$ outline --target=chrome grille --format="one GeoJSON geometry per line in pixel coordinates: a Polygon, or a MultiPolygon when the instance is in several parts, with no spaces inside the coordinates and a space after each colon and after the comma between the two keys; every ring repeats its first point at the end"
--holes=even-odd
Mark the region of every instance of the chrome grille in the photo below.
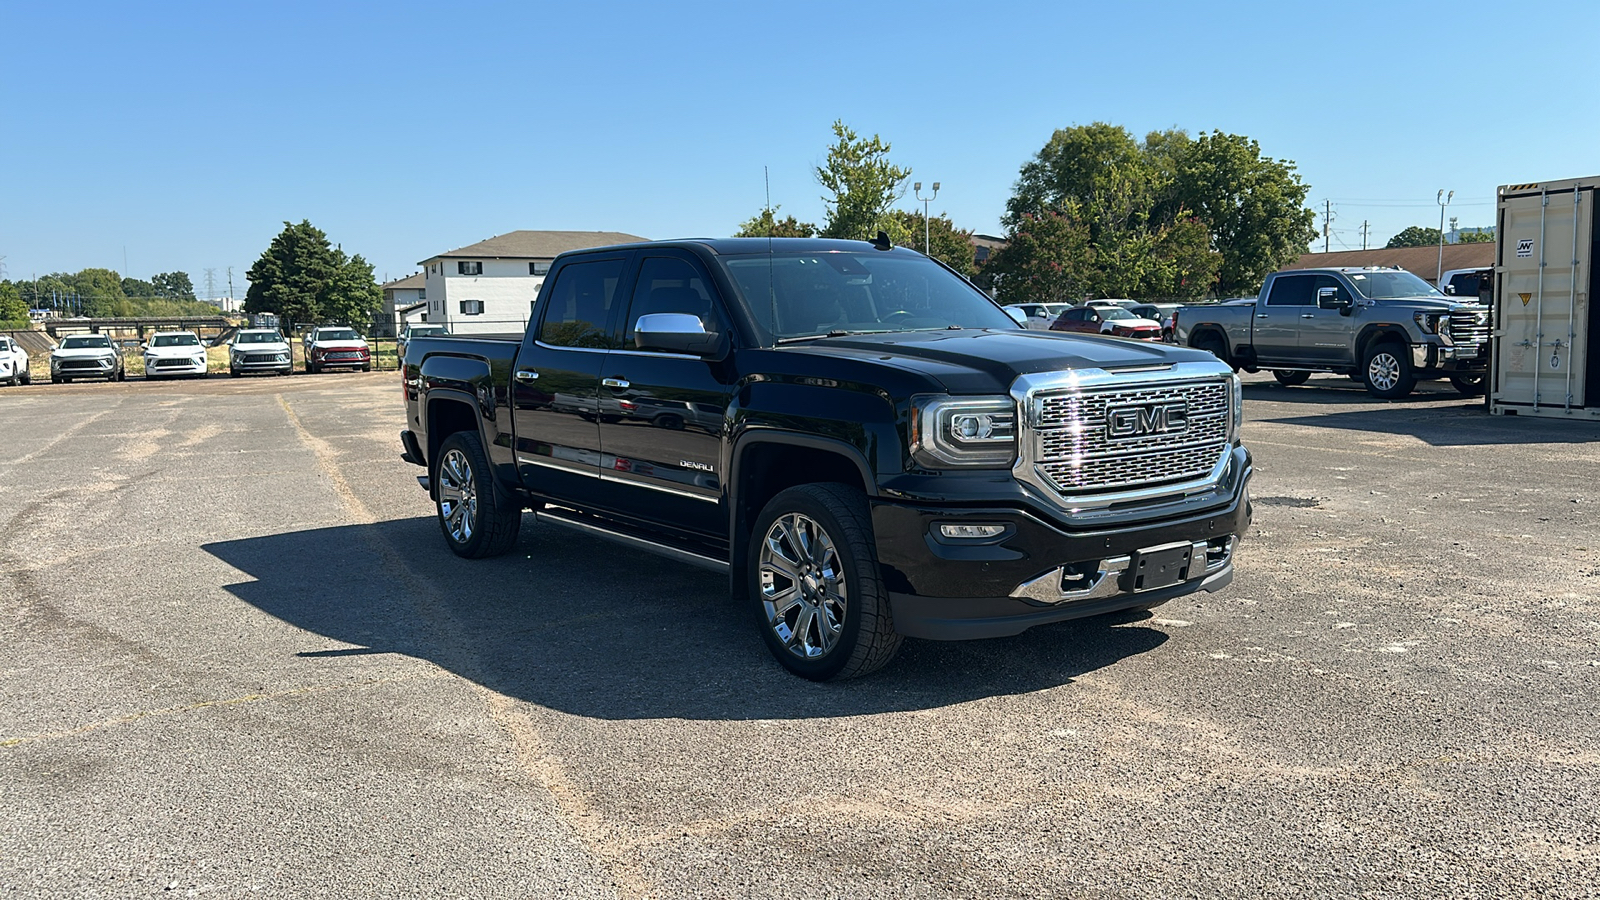
{"type": "Polygon", "coordinates": [[[332,360],[357,360],[363,358],[364,354],[360,351],[333,351],[325,354],[324,358],[332,360]]]}
{"type": "Polygon", "coordinates": [[[249,353],[244,356],[243,361],[247,364],[266,364],[279,362],[277,353],[249,353]]]}
{"type": "Polygon", "coordinates": [[[1487,312],[1463,311],[1451,312],[1449,319],[1449,336],[1456,346],[1469,348],[1481,345],[1488,341],[1490,330],[1487,312]]]}
{"type": "Polygon", "coordinates": [[[179,367],[194,366],[193,359],[179,358],[162,358],[154,361],[154,366],[158,368],[179,367]]]}
{"type": "Polygon", "coordinates": [[[1073,495],[1125,488],[1140,488],[1199,479],[1210,474],[1228,447],[1229,387],[1225,381],[1206,381],[1077,392],[1053,392],[1037,396],[1034,418],[1037,471],[1061,494],[1073,495]],[[1123,437],[1112,437],[1108,410],[1129,407],[1141,409],[1181,403],[1186,409],[1185,428],[1123,437]]]}
{"type": "Polygon", "coordinates": [[[58,368],[63,369],[102,369],[106,364],[100,360],[90,359],[67,359],[60,362],[58,368]]]}

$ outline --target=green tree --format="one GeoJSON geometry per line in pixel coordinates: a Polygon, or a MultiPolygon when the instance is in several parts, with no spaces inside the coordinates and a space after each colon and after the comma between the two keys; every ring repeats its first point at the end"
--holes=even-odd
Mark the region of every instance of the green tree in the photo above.
{"type": "Polygon", "coordinates": [[[1211,247],[1222,256],[1217,271],[1217,291],[1226,294],[1254,292],[1270,273],[1297,259],[1315,235],[1313,212],[1304,205],[1309,186],[1300,180],[1293,161],[1264,157],[1257,142],[1246,137],[1218,131],[1204,134],[1174,149],[1175,171],[1169,197],[1176,216],[1161,215],[1167,221],[1189,210],[1210,233],[1211,247]]]}
{"type": "Polygon", "coordinates": [[[1067,213],[1048,210],[1037,213],[1023,213],[1011,230],[1008,245],[992,254],[982,271],[994,279],[997,295],[1003,303],[1036,302],[1079,302],[1088,294],[1094,273],[1094,251],[1087,223],[1075,213],[1074,205],[1069,205],[1067,213]]]}
{"type": "Polygon", "coordinates": [[[82,299],[82,314],[92,317],[107,317],[117,315],[125,296],[122,290],[122,278],[116,271],[102,268],[86,268],[67,278],[70,288],[82,299]]]}
{"type": "Polygon", "coordinates": [[[1466,244],[1469,243],[1493,243],[1496,239],[1495,234],[1491,232],[1458,232],[1457,242],[1466,244]]]}
{"type": "Polygon", "coordinates": [[[26,328],[29,324],[29,308],[17,286],[9,282],[0,281],[0,327],[9,328],[26,328]]]}
{"type": "Polygon", "coordinates": [[[1097,241],[1103,228],[1128,226],[1127,216],[1137,209],[1147,210],[1153,205],[1154,173],[1145,150],[1124,127],[1101,122],[1057,130],[1033,159],[1023,165],[1002,222],[1009,228],[1017,227],[1024,216],[1052,210],[1062,212],[1071,209],[1090,229],[1092,238],[1097,241]]]}
{"type": "Polygon", "coordinates": [[[325,233],[304,219],[299,225],[288,222],[248,271],[247,277],[250,282],[244,305],[246,313],[274,313],[287,323],[309,323],[321,321],[324,314],[322,303],[327,285],[335,276],[341,263],[325,233]]]}
{"type": "Polygon", "coordinates": [[[925,229],[923,213],[917,211],[895,210],[892,215],[897,221],[897,231],[905,235],[902,240],[904,245],[920,252],[924,250],[925,236],[931,248],[929,254],[969,279],[975,274],[975,251],[971,239],[972,231],[956,229],[952,220],[942,214],[930,218],[925,229]]]}
{"type": "Polygon", "coordinates": [[[373,267],[358,254],[347,258],[342,249],[334,248],[335,268],[332,276],[324,284],[319,296],[319,304],[326,318],[364,328],[371,320],[371,314],[383,306],[382,289],[373,276],[373,267]]]}
{"type": "Polygon", "coordinates": [[[820,231],[822,237],[870,240],[880,231],[886,232],[895,243],[905,243],[901,220],[890,209],[905,194],[905,183],[912,171],[894,165],[887,159],[892,146],[875,134],[870,140],[862,139],[839,119],[832,126],[837,141],[830,148],[825,163],[815,170],[818,181],[830,194],[822,198],[827,210],[827,220],[820,231]]]}
{"type": "Polygon", "coordinates": [[[121,282],[122,293],[128,298],[155,298],[161,296],[157,287],[151,282],[124,276],[121,282]]]}
{"type": "Polygon", "coordinates": [[[1441,231],[1436,228],[1410,226],[1391,238],[1386,245],[1386,249],[1413,247],[1437,246],[1441,240],[1441,231]]]}
{"type": "Polygon", "coordinates": [[[156,295],[167,299],[192,301],[196,300],[193,284],[188,273],[181,271],[157,274],[152,278],[152,282],[157,291],[156,295]]]}
{"type": "Polygon", "coordinates": [[[742,223],[734,237],[814,237],[818,230],[814,224],[799,221],[792,214],[781,219],[776,218],[776,213],[780,206],[766,207],[756,216],[742,223]]]}

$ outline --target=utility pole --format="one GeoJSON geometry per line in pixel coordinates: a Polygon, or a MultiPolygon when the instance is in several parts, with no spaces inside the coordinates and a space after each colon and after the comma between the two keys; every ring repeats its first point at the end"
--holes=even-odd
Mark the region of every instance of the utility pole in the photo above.
{"type": "Polygon", "coordinates": [[[1440,189],[1436,198],[1441,210],[1440,217],[1440,231],[1438,257],[1438,267],[1436,273],[1435,285],[1437,286],[1442,274],[1442,251],[1444,244],[1444,227],[1446,210],[1453,197],[1453,190],[1449,191],[1447,196],[1445,190],[1440,189]]]}
{"type": "Polygon", "coordinates": [[[230,266],[227,269],[228,291],[228,299],[231,301],[234,297],[234,293],[232,269],[234,267],[230,266]]]}
{"type": "Polygon", "coordinates": [[[1329,243],[1331,235],[1331,223],[1332,219],[1331,210],[1331,200],[1325,200],[1324,231],[1324,254],[1330,251],[1329,243]]]}
{"type": "Polygon", "coordinates": [[[1361,227],[1362,239],[1362,250],[1364,251],[1368,249],[1368,240],[1370,232],[1370,226],[1368,220],[1364,220],[1361,227]]]}

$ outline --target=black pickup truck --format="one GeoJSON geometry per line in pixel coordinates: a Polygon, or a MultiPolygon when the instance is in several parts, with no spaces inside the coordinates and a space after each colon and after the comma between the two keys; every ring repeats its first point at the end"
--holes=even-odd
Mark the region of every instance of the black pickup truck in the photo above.
{"type": "Polygon", "coordinates": [[[732,596],[751,613],[775,657],[795,674],[818,680],[862,675],[890,661],[904,636],[952,640],[1011,635],[1038,624],[1137,608],[1230,583],[1235,545],[1249,524],[1250,456],[1240,442],[1241,394],[1236,375],[1207,352],[1104,337],[1029,331],[956,273],[917,252],[880,243],[804,239],[716,239],[634,244],[567,253],[553,262],[525,335],[422,337],[408,343],[402,373],[407,405],[403,458],[421,467],[449,548],[463,557],[491,557],[513,546],[524,514],[730,575],[732,596]]]}

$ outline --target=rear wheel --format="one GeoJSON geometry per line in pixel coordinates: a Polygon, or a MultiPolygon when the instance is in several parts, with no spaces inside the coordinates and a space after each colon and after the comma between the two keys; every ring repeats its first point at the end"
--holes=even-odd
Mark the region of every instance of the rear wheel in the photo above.
{"type": "Polygon", "coordinates": [[[25,371],[20,375],[22,384],[27,385],[31,384],[31,371],[25,371]]]}
{"type": "Polygon", "coordinates": [[[448,437],[440,447],[432,477],[439,523],[447,543],[454,553],[465,558],[485,558],[503,554],[515,543],[521,524],[521,508],[496,495],[489,465],[479,436],[472,432],[458,432],[448,437]]]}
{"type": "Polygon", "coordinates": [[[1227,349],[1222,339],[1213,334],[1204,334],[1193,340],[1191,347],[1210,353],[1225,363],[1232,365],[1227,357],[1227,349]]]}
{"type": "Polygon", "coordinates": [[[1273,370],[1272,374],[1281,385],[1288,386],[1295,386],[1305,384],[1309,379],[1311,373],[1304,371],[1278,370],[1273,370]]]}
{"type": "Polygon", "coordinates": [[[1481,373],[1462,375],[1451,375],[1449,380],[1453,387],[1465,397],[1475,397],[1484,393],[1485,385],[1485,376],[1481,373]]]}
{"type": "Polygon", "coordinates": [[[880,579],[870,516],[863,492],[840,483],[800,485],[780,492],[768,503],[755,522],[748,551],[747,589],[763,639],[776,659],[790,672],[813,681],[853,678],[878,670],[895,656],[903,638],[894,629],[887,590],[880,579]]]}
{"type": "Polygon", "coordinates": [[[1363,365],[1364,383],[1372,396],[1382,399],[1399,399],[1408,396],[1415,387],[1416,377],[1411,365],[1410,355],[1406,347],[1395,341],[1382,341],[1374,344],[1368,348],[1363,365]]]}

